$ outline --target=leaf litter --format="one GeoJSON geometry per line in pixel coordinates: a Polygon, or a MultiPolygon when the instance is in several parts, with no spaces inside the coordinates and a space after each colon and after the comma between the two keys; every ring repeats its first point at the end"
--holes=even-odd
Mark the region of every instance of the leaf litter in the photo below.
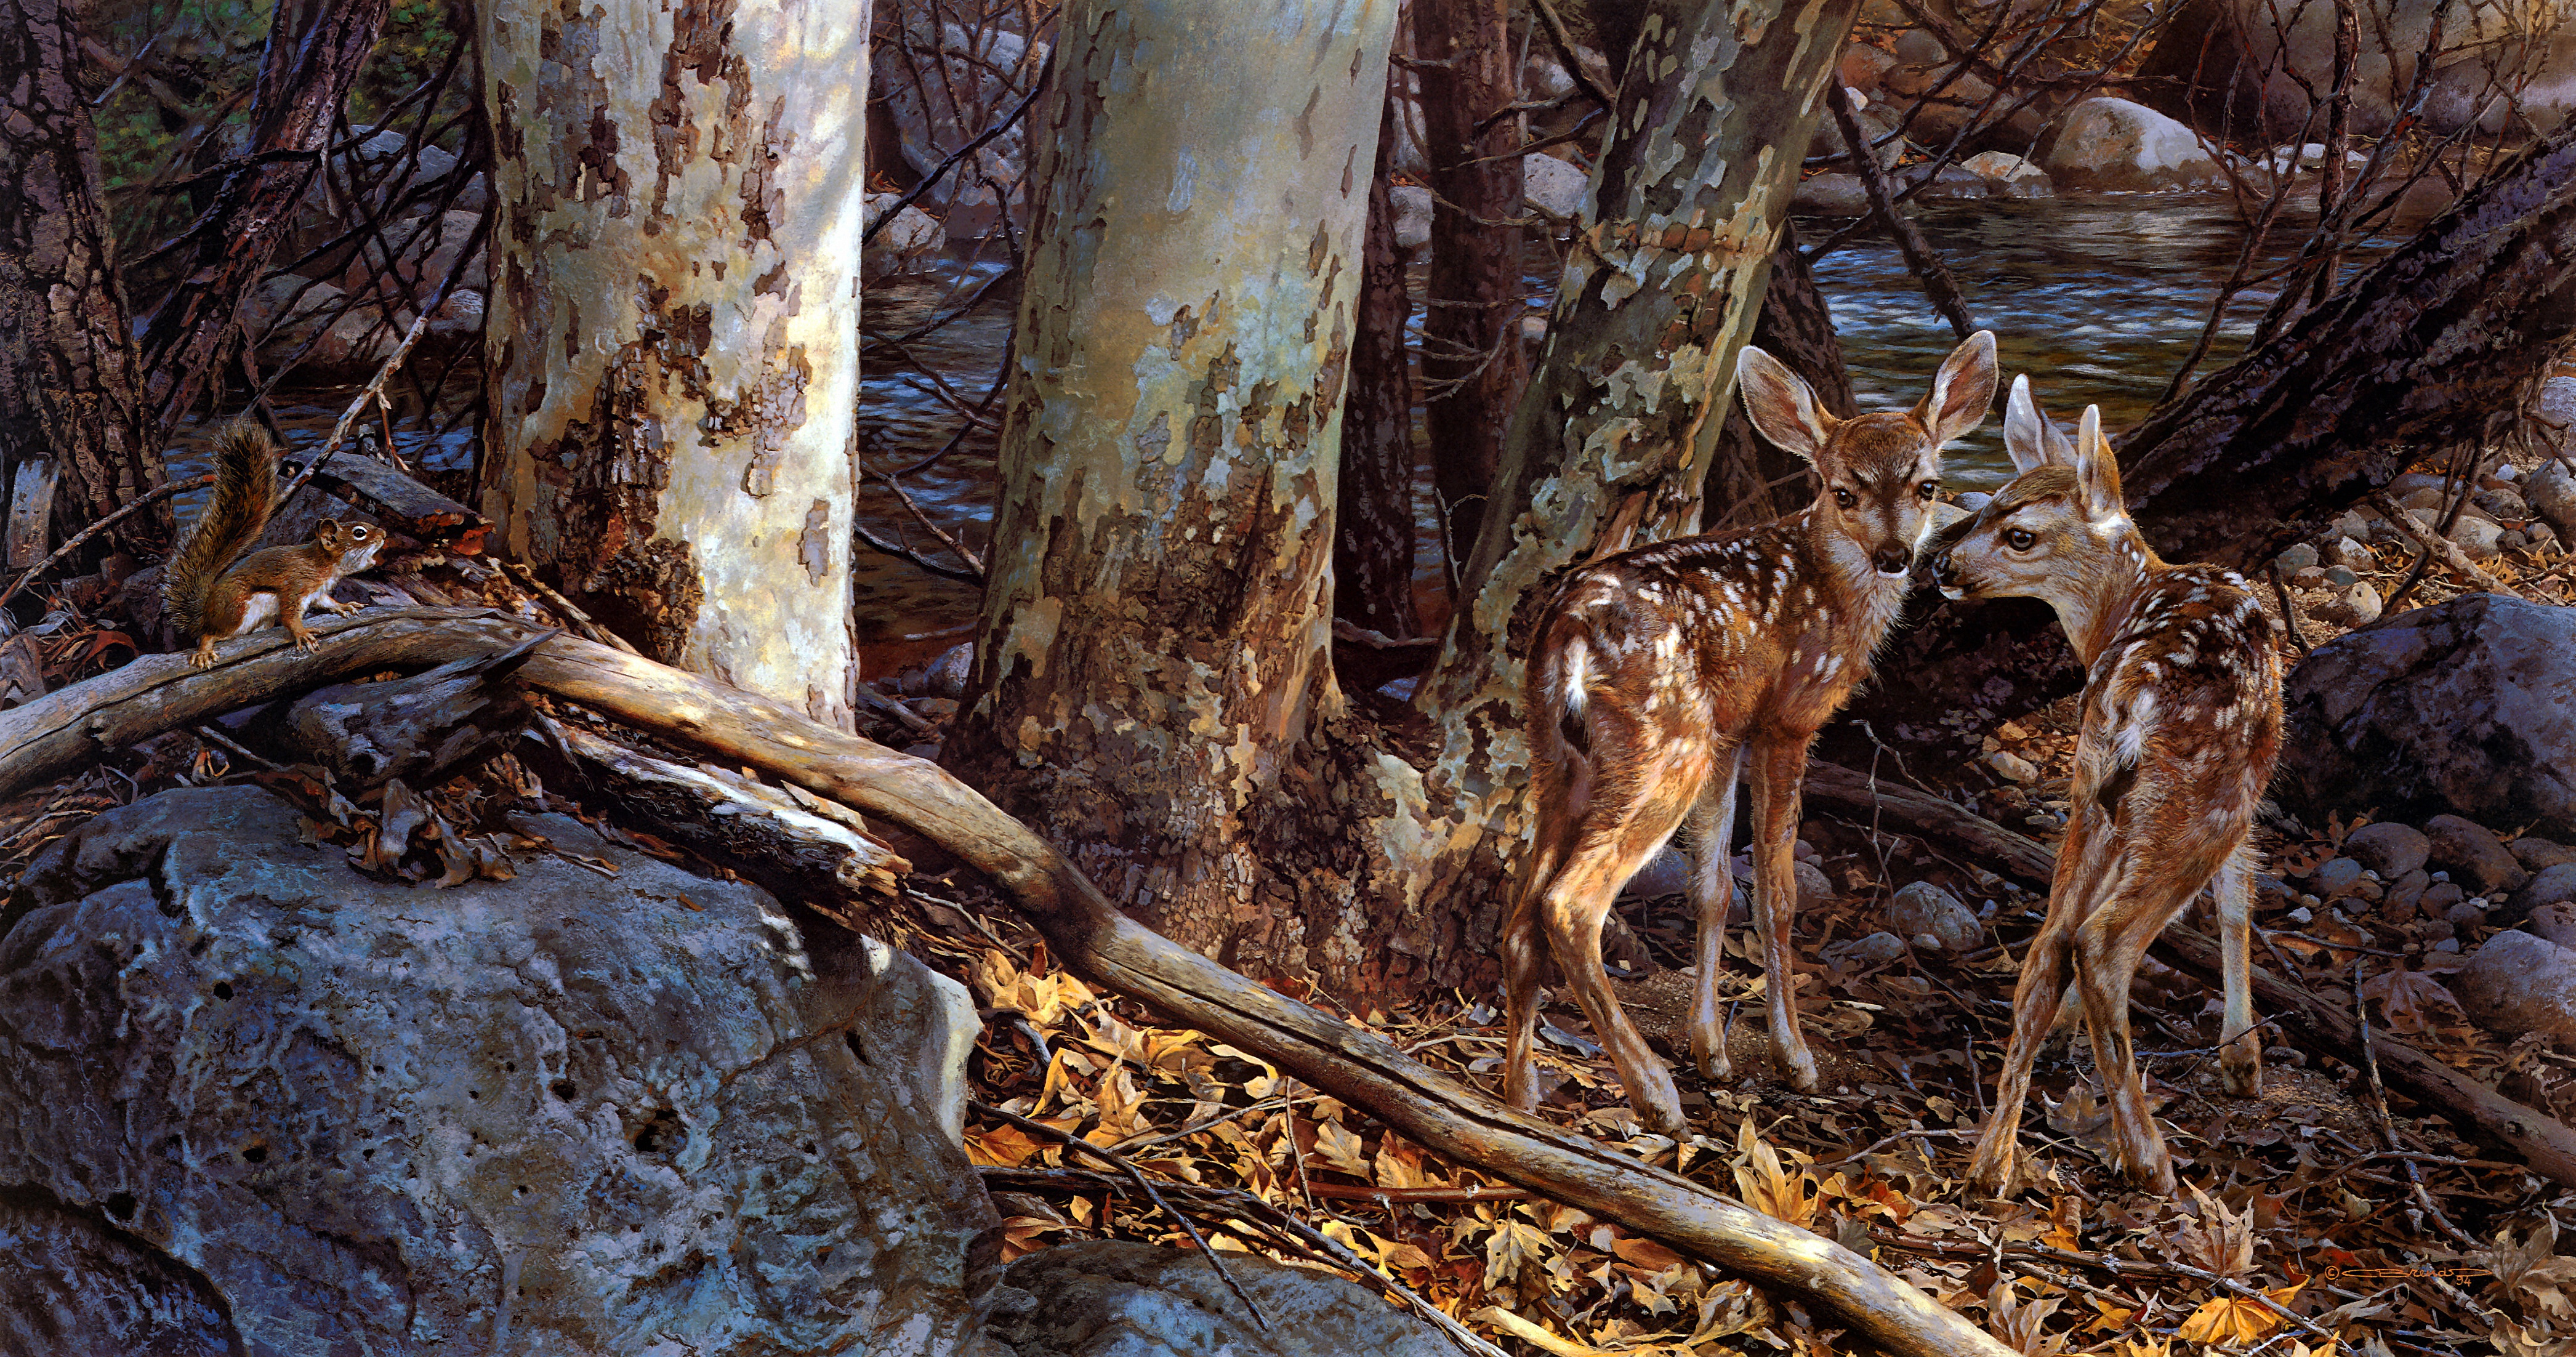
{"type": "MultiPolygon", "coordinates": [[[[1810,822],[1848,894],[1802,914],[1797,998],[1826,1075],[1815,1097],[1770,1082],[1759,975],[1740,934],[1729,941],[1735,1087],[1687,1087],[1687,976],[1670,969],[1618,983],[1632,1017],[1674,1063],[1699,1131],[1682,1143],[1642,1131],[1579,1009],[1552,999],[1540,1039],[1542,1115],[1866,1255],[2030,1356],[2252,1354],[2576,1353],[2576,1261],[2555,1251],[2576,1195],[2498,1158],[2445,1116],[2389,1093],[2398,1150],[2376,1141],[2359,1070],[2280,1045],[2267,1052],[2265,1093],[2240,1099],[2218,1085],[2216,993],[2151,963],[2135,994],[2142,1066],[2184,1186],[2172,1201],[2135,1191],[2108,1169],[2108,1118],[2081,1034],[2069,1028],[2042,1054],[2024,1145],[2033,1184],[2008,1201],[1985,1197],[1962,1179],[2009,1033],[2009,991],[2044,899],[1897,838],[1851,849],[1852,833],[1810,822]],[[1990,946],[1962,956],[1916,949],[1877,964],[1832,946],[1877,930],[1882,850],[1891,868],[1992,901],[1990,946]],[[2488,1248],[2455,1248],[2409,1193],[2410,1161],[2442,1214],[2488,1248]]],[[[1124,1156],[1157,1180],[1184,1190],[1210,1247],[1323,1267],[1338,1261],[1248,1216],[1251,1203],[1302,1222],[1337,1248],[1340,1270],[1399,1285],[1502,1351],[1559,1354],[1821,1354],[1871,1351],[1822,1312],[1680,1256],[1662,1244],[1427,1152],[1354,1109],[1201,1032],[1160,1027],[1150,1011],[1061,970],[1041,940],[977,885],[915,879],[909,899],[938,907],[883,922],[912,952],[972,988],[988,1022],[969,1065],[977,1099],[1124,1156]]],[[[1118,1238],[1190,1247],[1169,1214],[1046,1138],[972,1118],[966,1148],[998,1190],[1005,1260],[1078,1239],[1118,1238]]],[[[2311,927],[2306,982],[2348,1004],[2354,975],[2376,1020],[2471,1076],[2506,1085],[2567,1067],[2531,1041],[2507,1044],[2469,1025],[2426,960],[2311,927]]],[[[1497,1092],[1503,1031],[1498,991],[1345,1015],[1462,1082],[1497,1092]]],[[[1631,931],[1658,959],[1687,960],[1688,908],[1624,903],[1631,931]]]]}

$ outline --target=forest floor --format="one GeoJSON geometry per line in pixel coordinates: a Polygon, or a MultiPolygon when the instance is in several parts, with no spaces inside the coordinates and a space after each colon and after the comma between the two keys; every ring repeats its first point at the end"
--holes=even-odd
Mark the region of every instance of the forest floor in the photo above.
{"type": "MultiPolygon", "coordinates": [[[[2038,1183],[2000,1201],[1966,1184],[1963,1169],[1998,1075],[2018,962],[2047,901],[1940,844],[1813,817],[1801,834],[1837,894],[1800,914],[1799,1006],[1825,1075],[1815,1096],[1773,1083],[1761,1017],[1762,977],[1741,930],[1728,943],[1737,1085],[1684,1088],[1699,1133],[1683,1144],[1642,1131],[1579,1009],[1554,1002],[1541,1025],[1542,1114],[1874,1258],[2029,1354],[2558,1352],[2576,1346],[2576,1259],[2554,1258],[2558,1219],[2576,1200],[2433,1108],[2374,1091],[2358,1063],[2272,1040],[2260,1096],[2229,1096],[2217,1079],[2218,993],[2149,959],[2134,994],[2143,1068],[2184,1187],[2172,1200],[2135,1190],[2108,1167],[2108,1120],[2083,1041],[2051,1041],[2022,1134],[2038,1183]],[[1848,942],[1881,931],[1888,897],[1918,879],[1987,909],[1985,945],[1963,954],[1909,948],[1885,962],[1848,942]]],[[[991,1020],[971,1067],[980,1102],[1127,1156],[1153,1179],[1253,1197],[1299,1218],[1504,1350],[1560,1354],[1851,1351],[1829,1318],[1681,1259],[1659,1244],[1436,1156],[1275,1069],[1062,973],[1037,937],[973,882],[920,883],[910,948],[974,990],[991,1020]]],[[[2576,1107],[2576,1063],[2530,1038],[2511,1043],[2466,1021],[2441,981],[2465,956],[2363,911],[2351,919],[2287,885],[2257,900],[2258,962],[2351,1011],[2359,990],[2377,1030],[2565,1120],[2576,1107]]],[[[1152,1200],[1080,1171],[1101,1166],[1054,1139],[987,1113],[970,1119],[969,1149],[997,1186],[1011,1256],[1070,1240],[1111,1237],[1191,1245],[1184,1228],[1152,1200]]],[[[1413,1011],[1345,1013],[1427,1063],[1494,1094],[1505,1036],[1498,993],[1452,994],[1413,1011]]],[[[2018,754],[2038,775],[1970,794],[1988,817],[2054,842],[2074,746],[2074,699],[2001,727],[1988,748],[2018,754]]],[[[1631,1016],[1681,1071],[1693,922],[1683,899],[1625,900],[1621,917],[1661,969],[1620,987],[1631,1016]]],[[[1210,1246],[1323,1265],[1333,1261],[1209,1195],[1188,1206],[1210,1246]]],[[[2272,872],[2294,881],[2330,858],[2360,817],[2267,839],[2272,872]]],[[[2485,563],[2527,598],[2568,602],[2570,557],[2552,552],[2485,563]]],[[[2413,553],[2384,545],[2358,573],[2384,596],[2397,591],[2413,553]]],[[[2346,630],[2314,615],[2325,590],[2294,590],[2303,640],[2319,645],[2346,630]]],[[[2436,568],[2410,589],[2408,606],[2436,603],[2459,591],[2436,568]]],[[[2460,927],[2468,952],[2493,929],[2460,927]]]]}
{"type": "MultiPolygon", "coordinates": [[[[2028,1353],[2325,1353],[2559,1352],[2576,1330],[2576,1260],[2555,1257],[2559,1212],[2576,1212],[2576,1194],[2509,1161],[2441,1109],[2375,1093],[2350,1057],[2271,1042],[2261,1096],[2229,1097],[2217,1084],[2215,990],[2150,961],[2134,995],[2143,1064],[2184,1188],[2171,1200],[2133,1190],[2107,1168],[2107,1123],[2082,1041],[2051,1044],[2022,1136],[2037,1182],[2011,1199],[1991,1199],[1962,1180],[2010,1026],[2012,982],[2046,899],[1946,846],[1817,816],[1801,832],[1833,895],[1800,914],[1799,1004],[1826,1073],[1820,1093],[1803,1096],[1769,1081],[1759,971],[1738,934],[1728,946],[1738,1084],[1684,1089],[1699,1132],[1683,1144],[1641,1131],[1578,1009],[1555,1002],[1542,1023],[1542,1114],[1874,1258],[2028,1353]],[[1965,952],[1849,945],[1883,930],[1888,897],[1923,880],[1984,911],[1982,943],[1965,952]]],[[[1066,1146],[1073,1137],[1125,1156],[1191,1217],[1209,1246],[1329,1265],[1416,1295],[1506,1351],[1560,1354],[1848,1352],[1832,1317],[1682,1259],[1658,1243],[1437,1157],[1266,1064],[1069,976],[989,888],[963,875],[910,877],[904,906],[877,921],[892,941],[972,988],[988,1024],[969,1066],[976,1102],[967,1137],[1005,1218],[1007,1256],[1089,1237],[1193,1244],[1181,1219],[1066,1146]]],[[[2418,931],[2339,913],[2283,884],[2258,899],[2259,961],[2351,1011],[2359,994],[2380,1030],[2565,1121],[2576,1111],[2576,1060],[2469,1024],[2440,980],[2492,930],[2467,923],[2449,952],[2418,931]]],[[[125,759],[0,805],[0,883],[12,886],[34,852],[89,815],[169,787],[247,776],[309,800],[328,790],[291,770],[261,770],[177,732],[125,759]]],[[[1413,1009],[1342,1014],[1466,1083],[1495,1092],[1504,1037],[1496,992],[1439,995],[1413,1009]]],[[[2072,702],[2000,726],[1992,749],[2019,755],[2031,776],[1958,791],[1994,821],[2047,838],[2063,818],[2072,702]]],[[[0,643],[0,679],[49,690],[131,659],[135,642],[68,598],[45,621],[0,643]]],[[[1622,918],[1653,964],[1625,988],[1630,1012],[1671,1057],[1693,927],[1683,900],[1631,899],[1622,918]]],[[[2273,871],[2292,883],[2333,855],[2358,816],[2268,842],[2273,871]]],[[[2571,557],[2552,550],[2487,567],[2528,598],[2569,602],[2571,557]]],[[[369,846],[366,806],[315,804],[325,834],[369,846]]],[[[2393,593],[2412,554],[2388,545],[2360,575],[2393,593]]],[[[507,787],[433,794],[461,822],[507,787]]],[[[2431,604],[2455,591],[2436,568],[2406,601],[2431,604]]],[[[484,601],[528,611],[531,604],[488,573],[484,601]]],[[[2342,630],[2306,614],[2301,631],[2312,645],[2342,630]]],[[[914,701],[934,725],[955,703],[914,701]]],[[[1334,1013],[1331,995],[1296,996],[1334,1013]]]]}

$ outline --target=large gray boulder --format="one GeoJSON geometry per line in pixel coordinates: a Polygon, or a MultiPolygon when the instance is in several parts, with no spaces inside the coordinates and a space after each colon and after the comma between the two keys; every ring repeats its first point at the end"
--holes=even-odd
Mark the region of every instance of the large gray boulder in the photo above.
{"type": "Polygon", "coordinates": [[[2224,181],[2224,173],[2189,126],[2143,105],[2117,98],[2099,97],[2085,101],[2069,111],[2042,151],[2039,164],[2059,189],[2135,192],[2174,191],[2215,187],[2224,181]]]}
{"type": "Polygon", "coordinates": [[[2576,611],[2492,594],[2472,594],[2389,617],[2320,646],[2291,672],[2283,692],[2288,718],[2274,791],[2284,807],[2316,824],[2333,810],[2369,810],[2384,819],[2418,820],[2446,811],[2486,825],[2541,823],[2546,834],[2576,831],[2576,611]]]}
{"type": "Polygon", "coordinates": [[[0,939],[0,1345],[12,1351],[304,1354],[735,1354],[793,1352],[997,1354],[984,1335],[997,1218],[957,1140],[959,1070],[977,1021],[964,991],[900,954],[835,931],[808,939],[771,898],[616,848],[568,817],[539,817],[524,828],[615,869],[614,879],[524,842],[513,853],[518,879],[433,890],[383,884],[353,873],[339,848],[305,843],[297,810],[261,790],[172,791],[98,817],[38,856],[0,939]]]}

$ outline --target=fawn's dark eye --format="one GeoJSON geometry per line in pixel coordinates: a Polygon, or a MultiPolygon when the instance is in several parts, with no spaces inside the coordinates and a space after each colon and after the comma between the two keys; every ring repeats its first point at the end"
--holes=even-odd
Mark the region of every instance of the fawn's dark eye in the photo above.
{"type": "Polygon", "coordinates": [[[1934,500],[1939,487],[1938,479],[1924,481],[1918,488],[1918,493],[1921,499],[1928,501],[1934,500]]]}
{"type": "Polygon", "coordinates": [[[1851,491],[1837,486],[1832,492],[1835,501],[1839,508],[1850,509],[1856,504],[1856,497],[1851,491]]]}
{"type": "Polygon", "coordinates": [[[2019,528],[2010,528],[2003,534],[2006,545],[2017,551],[2025,551],[2035,544],[2037,536],[2028,530],[2019,528]]]}

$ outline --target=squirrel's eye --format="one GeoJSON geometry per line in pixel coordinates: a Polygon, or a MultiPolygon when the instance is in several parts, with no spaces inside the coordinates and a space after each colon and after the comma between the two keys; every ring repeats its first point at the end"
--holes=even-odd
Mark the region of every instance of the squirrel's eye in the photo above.
{"type": "Polygon", "coordinates": [[[2036,543],[2036,535],[2029,531],[2019,528],[2011,528],[2004,533],[2004,538],[2007,545],[2017,551],[2027,550],[2036,543]]]}
{"type": "Polygon", "coordinates": [[[1832,491],[1836,504],[1840,507],[1846,509],[1852,508],[1856,503],[1856,498],[1852,492],[1846,489],[1838,487],[1832,491]]]}

